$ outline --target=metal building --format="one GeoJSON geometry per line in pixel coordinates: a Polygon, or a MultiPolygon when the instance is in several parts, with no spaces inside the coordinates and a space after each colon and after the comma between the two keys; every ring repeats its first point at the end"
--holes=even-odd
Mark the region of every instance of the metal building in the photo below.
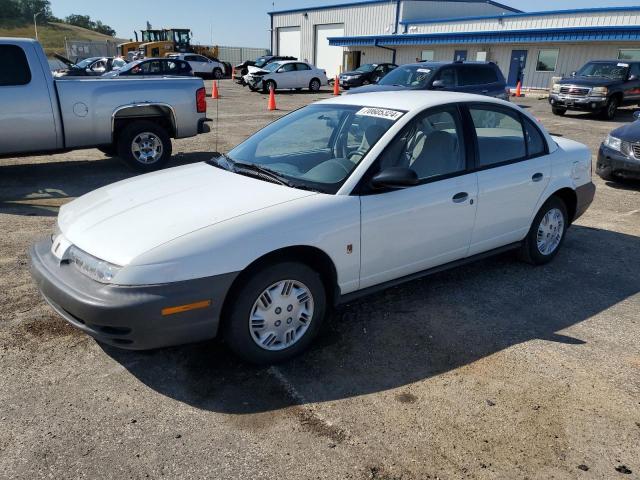
{"type": "Polygon", "coordinates": [[[271,50],[277,54],[292,55],[316,64],[332,77],[342,69],[351,69],[361,64],[390,61],[399,64],[425,60],[486,60],[496,62],[512,87],[520,80],[525,88],[549,88],[552,78],[570,74],[590,59],[640,59],[640,7],[615,7],[537,12],[524,12],[509,6],[488,0],[367,0],[355,3],[271,12],[271,50]]]}

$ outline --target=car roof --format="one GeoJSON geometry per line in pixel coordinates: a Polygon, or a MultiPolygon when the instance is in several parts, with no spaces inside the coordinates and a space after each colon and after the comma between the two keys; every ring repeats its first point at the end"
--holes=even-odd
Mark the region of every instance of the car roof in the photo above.
{"type": "Polygon", "coordinates": [[[427,108],[452,103],[464,101],[469,102],[477,102],[494,103],[504,105],[505,103],[513,107],[513,104],[487,96],[455,92],[420,90],[409,90],[405,91],[386,91],[362,93],[350,95],[343,95],[320,101],[316,104],[335,104],[373,107],[406,111],[423,110],[427,108]]]}

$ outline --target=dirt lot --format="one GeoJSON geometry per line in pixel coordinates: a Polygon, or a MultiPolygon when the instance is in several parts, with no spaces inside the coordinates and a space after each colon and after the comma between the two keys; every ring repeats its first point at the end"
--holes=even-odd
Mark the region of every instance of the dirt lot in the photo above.
{"type": "MultiPolygon", "coordinates": [[[[219,341],[137,354],[108,348],[67,326],[40,298],[28,274],[27,246],[52,231],[58,206],[90,190],[132,175],[118,160],[106,158],[95,149],[60,155],[0,160],[0,478],[159,478],[395,479],[640,478],[640,182],[614,184],[595,179],[598,190],[594,204],[569,232],[564,248],[552,265],[536,268],[516,262],[511,253],[401,286],[350,304],[336,313],[310,353],[279,367],[255,368],[239,363],[219,341]]],[[[228,149],[275,117],[323,96],[304,93],[278,95],[279,112],[266,112],[266,95],[253,94],[223,80],[218,132],[175,142],[176,164],[207,159],[212,151],[228,149]]],[[[580,114],[552,118],[547,103],[534,97],[518,100],[536,114],[551,131],[587,143],[594,152],[608,130],[631,119],[631,110],[621,110],[616,122],[605,122],[580,114]]],[[[216,117],[214,101],[209,101],[209,116],[216,117]]]]}

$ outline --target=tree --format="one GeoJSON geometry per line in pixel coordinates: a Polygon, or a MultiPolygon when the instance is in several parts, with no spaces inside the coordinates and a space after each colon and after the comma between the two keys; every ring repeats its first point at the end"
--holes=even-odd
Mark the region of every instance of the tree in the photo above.
{"type": "Polygon", "coordinates": [[[46,20],[50,18],[52,14],[49,0],[18,0],[17,2],[22,18],[31,19],[36,14],[43,12],[41,15],[42,20],[46,20]]]}
{"type": "Polygon", "coordinates": [[[84,28],[101,33],[107,35],[111,36],[115,36],[116,33],[114,29],[98,20],[94,22],[88,15],[83,15],[73,14],[75,15],[70,15],[65,18],[66,23],[84,28]]]}
{"type": "Polygon", "coordinates": [[[14,0],[0,0],[0,18],[10,19],[19,18],[21,15],[20,9],[18,3],[14,0]]]}

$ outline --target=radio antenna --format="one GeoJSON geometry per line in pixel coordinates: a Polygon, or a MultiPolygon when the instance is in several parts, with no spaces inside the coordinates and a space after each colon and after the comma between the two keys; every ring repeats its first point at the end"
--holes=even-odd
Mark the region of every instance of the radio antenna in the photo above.
{"type": "Polygon", "coordinates": [[[219,126],[219,106],[220,98],[219,98],[215,100],[216,110],[216,115],[215,130],[216,128],[215,137],[215,151],[219,153],[218,146],[219,126]]]}

